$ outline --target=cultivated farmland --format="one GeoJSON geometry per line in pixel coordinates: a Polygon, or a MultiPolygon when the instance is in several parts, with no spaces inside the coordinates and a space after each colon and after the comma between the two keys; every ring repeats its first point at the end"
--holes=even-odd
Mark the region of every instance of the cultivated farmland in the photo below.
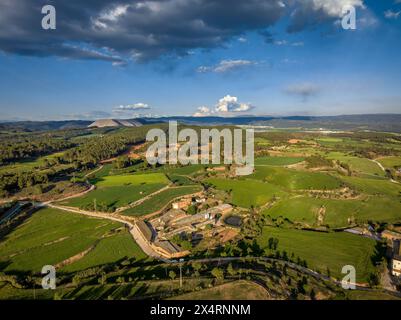
{"type": "Polygon", "coordinates": [[[158,211],[169,204],[172,200],[178,197],[195,193],[199,192],[203,189],[199,186],[195,185],[193,186],[189,186],[173,187],[163,191],[139,204],[133,207],[122,212],[123,215],[139,216],[153,213],[158,211]]]}
{"type": "Polygon", "coordinates": [[[267,248],[268,238],[274,238],[278,239],[278,245],[277,249],[281,252],[285,251],[290,258],[294,254],[294,259],[298,257],[306,261],[308,266],[313,269],[325,274],[329,273],[334,276],[340,278],[342,267],[346,265],[353,265],[356,269],[357,281],[363,282],[367,281],[370,273],[375,270],[370,259],[375,252],[375,241],[371,239],[365,238],[350,234],[344,233],[322,233],[307,231],[288,229],[269,227],[265,227],[262,234],[258,240],[260,246],[267,248]]]}
{"type": "MultiPolygon", "coordinates": [[[[64,212],[53,209],[42,209],[36,213],[3,240],[0,244],[0,248],[1,264],[6,265],[5,270],[12,271],[24,271],[39,272],[44,265],[55,265],[96,245],[100,238],[100,248],[88,257],[89,261],[82,263],[81,267],[86,267],[107,262],[112,262],[125,257],[130,250],[130,256],[136,256],[143,259],[143,254],[137,247],[135,250],[135,244],[128,250],[118,250],[114,252],[107,252],[101,248],[107,246],[114,247],[108,242],[115,237],[112,230],[122,228],[120,223],[110,221],[87,217],[77,214],[64,212]],[[104,237],[111,237],[110,238],[101,239],[104,237]]],[[[119,239],[121,240],[122,235],[129,236],[124,230],[119,239]]],[[[124,246],[124,244],[118,244],[124,246]]]]}

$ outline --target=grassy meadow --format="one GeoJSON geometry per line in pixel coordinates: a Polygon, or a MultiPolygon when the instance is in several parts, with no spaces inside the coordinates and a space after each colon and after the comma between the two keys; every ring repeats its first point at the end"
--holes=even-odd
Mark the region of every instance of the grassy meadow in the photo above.
{"type": "Polygon", "coordinates": [[[264,205],[275,197],[282,196],[285,194],[280,187],[267,183],[260,181],[248,179],[238,180],[232,180],[220,178],[210,178],[205,181],[212,185],[217,189],[224,190],[230,194],[231,198],[231,203],[237,206],[245,208],[255,207],[264,205]]]}
{"type": "Polygon", "coordinates": [[[279,186],[288,190],[328,190],[337,189],[342,186],[341,180],[335,177],[325,173],[300,171],[292,169],[277,167],[271,167],[267,166],[263,167],[260,166],[255,168],[255,172],[246,178],[258,180],[279,186]]]}
{"type": "Polygon", "coordinates": [[[161,189],[170,182],[164,174],[160,173],[151,173],[147,174],[138,174],[122,175],[97,177],[95,183],[96,189],[93,191],[81,197],[69,199],[61,204],[90,210],[94,210],[94,202],[96,199],[97,209],[99,211],[115,211],[117,208],[125,206],[161,189]]]}
{"type": "Polygon", "coordinates": [[[262,235],[258,239],[259,245],[263,248],[267,248],[269,238],[276,238],[279,240],[277,249],[281,252],[286,251],[289,257],[293,256],[306,260],[308,267],[322,273],[327,274],[328,268],[331,275],[338,278],[342,276],[341,271],[343,266],[348,265],[353,265],[356,270],[357,281],[362,282],[367,282],[370,273],[375,271],[371,259],[375,252],[375,241],[371,239],[358,236],[342,232],[340,233],[326,233],[269,227],[264,227],[262,235]]]}
{"type": "Polygon", "coordinates": [[[190,186],[173,187],[163,191],[152,197],[133,207],[123,211],[122,214],[126,215],[135,216],[139,216],[153,213],[161,209],[170,203],[174,199],[178,197],[186,195],[195,193],[200,191],[203,189],[198,185],[188,185],[190,186]]]}
{"type": "MultiPolygon", "coordinates": [[[[5,271],[40,272],[43,265],[55,265],[97,244],[99,240],[100,248],[84,260],[92,259],[81,265],[85,267],[96,265],[106,262],[112,262],[113,259],[117,260],[125,257],[130,250],[125,249],[107,253],[107,250],[101,250],[102,246],[114,247],[112,243],[107,244],[115,236],[113,230],[121,228],[120,223],[88,217],[73,213],[64,212],[54,209],[42,209],[33,215],[0,242],[0,262],[5,271]]],[[[139,258],[143,258],[143,254],[135,244],[132,238],[132,254],[139,258]]],[[[126,247],[129,245],[121,243],[116,245],[126,247]]]]}

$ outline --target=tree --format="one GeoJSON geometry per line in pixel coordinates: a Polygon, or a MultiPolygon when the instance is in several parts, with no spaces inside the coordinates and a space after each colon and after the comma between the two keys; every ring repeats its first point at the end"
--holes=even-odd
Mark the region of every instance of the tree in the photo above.
{"type": "Polygon", "coordinates": [[[169,272],[169,276],[173,281],[176,277],[176,273],[172,270],[170,270],[169,272]]]}
{"type": "Polygon", "coordinates": [[[310,293],[310,297],[312,300],[316,300],[316,294],[313,288],[312,289],[310,293]]]}
{"type": "Polygon", "coordinates": [[[104,272],[103,272],[99,278],[98,281],[99,284],[104,285],[106,282],[106,276],[104,272]]]}
{"type": "Polygon", "coordinates": [[[299,293],[304,294],[305,294],[305,292],[304,285],[302,280],[299,280],[297,283],[297,289],[299,293]]]}
{"type": "Polygon", "coordinates": [[[237,272],[236,271],[232,266],[232,264],[230,263],[227,268],[227,271],[230,276],[235,276],[237,272]]]}
{"type": "Polygon", "coordinates": [[[286,251],[285,250],[282,252],[282,256],[283,260],[288,261],[288,256],[286,251]]]}
{"type": "Polygon", "coordinates": [[[193,261],[192,266],[195,271],[200,271],[202,268],[202,264],[198,262],[194,262],[193,261]]]}
{"type": "Polygon", "coordinates": [[[188,207],[187,212],[189,215],[193,215],[197,213],[197,207],[194,205],[192,205],[188,207]]]}
{"type": "Polygon", "coordinates": [[[212,269],[211,274],[218,280],[224,280],[224,271],[221,269],[216,267],[212,269]]]}
{"type": "Polygon", "coordinates": [[[43,193],[43,188],[42,186],[38,184],[38,186],[37,184],[34,188],[34,193],[37,195],[39,195],[43,193]]]}

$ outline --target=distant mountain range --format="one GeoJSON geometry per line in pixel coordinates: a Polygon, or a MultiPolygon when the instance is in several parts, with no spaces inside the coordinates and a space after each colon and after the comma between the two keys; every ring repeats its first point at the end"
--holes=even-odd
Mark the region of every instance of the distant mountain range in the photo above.
{"type": "Polygon", "coordinates": [[[130,127],[139,126],[145,124],[152,124],[170,121],[176,121],[191,125],[255,125],[272,126],[278,128],[291,128],[314,129],[323,128],[327,129],[348,130],[365,130],[380,131],[401,132],[401,114],[367,114],[365,115],[316,116],[292,116],[284,117],[262,116],[219,117],[208,117],[177,116],[154,118],[118,119],[106,119],[93,121],[79,120],[51,121],[25,121],[0,123],[0,131],[42,131],[94,127],[112,127],[125,126],[130,127]]]}

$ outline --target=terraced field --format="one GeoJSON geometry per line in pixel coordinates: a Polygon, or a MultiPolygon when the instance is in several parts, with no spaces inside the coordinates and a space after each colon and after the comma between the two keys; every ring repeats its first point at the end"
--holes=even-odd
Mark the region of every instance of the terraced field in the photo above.
{"type": "Polygon", "coordinates": [[[133,240],[132,236],[125,230],[114,235],[101,239],[94,249],[78,261],[66,266],[61,270],[64,272],[72,272],[85,269],[99,265],[112,263],[126,257],[129,258],[134,258],[137,260],[142,260],[147,258],[146,254],[142,252],[138,245],[133,240]]]}
{"type": "Polygon", "coordinates": [[[255,159],[255,166],[262,166],[266,165],[275,166],[283,166],[292,165],[301,162],[305,160],[305,158],[299,157],[261,157],[255,159]]]}
{"type": "Polygon", "coordinates": [[[161,173],[149,173],[145,174],[140,174],[118,175],[107,176],[97,179],[96,184],[97,187],[105,187],[126,186],[130,185],[149,184],[167,184],[170,182],[165,175],[161,173]]]}
{"type": "MultiPolygon", "coordinates": [[[[78,214],[62,212],[54,209],[41,209],[0,242],[0,257],[1,264],[5,266],[4,271],[30,271],[35,273],[40,272],[43,265],[55,265],[65,260],[86,250],[95,244],[100,239],[106,236],[110,236],[103,244],[101,239],[99,249],[89,256],[86,263],[82,263],[81,267],[86,267],[123,258],[127,255],[127,250],[119,250],[109,253],[102,249],[103,246],[111,246],[109,241],[116,241],[119,239],[109,240],[114,237],[113,230],[121,227],[120,223],[107,221],[83,216],[78,214]]],[[[139,258],[143,258],[143,254],[131,239],[133,245],[131,254],[139,258]]]]}
{"type": "Polygon", "coordinates": [[[375,195],[386,196],[390,197],[395,198],[399,197],[401,192],[401,184],[397,184],[390,181],[386,179],[369,179],[358,177],[354,177],[342,176],[341,179],[343,181],[350,187],[355,189],[360,192],[371,195],[375,195]]]}
{"type": "Polygon", "coordinates": [[[95,211],[94,202],[96,200],[97,211],[115,211],[117,208],[125,206],[140,199],[145,196],[157,191],[166,185],[160,184],[144,184],[146,185],[127,186],[100,188],[89,193],[82,197],[77,198],[73,198],[67,201],[61,202],[61,204],[68,206],[76,207],[91,211],[95,211]]]}
{"type": "Polygon", "coordinates": [[[269,215],[273,218],[282,217],[287,218],[291,221],[304,223],[310,226],[327,225],[332,228],[348,227],[348,218],[356,217],[362,208],[361,202],[357,200],[341,200],[319,199],[308,197],[296,197],[298,198],[287,199],[278,203],[271,208],[262,212],[266,215],[269,215]],[[322,217],[322,221],[318,224],[318,220],[319,212],[322,217]]]}
{"type": "Polygon", "coordinates": [[[377,159],[384,167],[389,168],[401,167],[401,157],[384,157],[377,159]]]}
{"type": "Polygon", "coordinates": [[[262,235],[258,238],[258,242],[261,247],[267,248],[268,238],[277,238],[279,242],[277,250],[281,252],[286,251],[289,257],[293,255],[307,261],[308,267],[326,275],[329,268],[331,275],[341,279],[343,275],[341,274],[342,266],[349,265],[355,266],[357,281],[362,282],[366,282],[370,274],[375,269],[370,259],[375,252],[375,241],[371,239],[345,233],[325,233],[269,227],[264,227],[262,235]]]}
{"type": "Polygon", "coordinates": [[[199,192],[203,189],[198,185],[188,185],[190,186],[173,187],[163,191],[139,204],[129,209],[123,211],[122,214],[126,215],[135,216],[140,216],[150,214],[159,210],[160,210],[167,205],[174,199],[178,197],[199,192]]]}
{"type": "Polygon", "coordinates": [[[288,190],[328,190],[337,189],[341,187],[343,183],[338,178],[325,173],[318,173],[294,170],[285,168],[264,166],[266,167],[255,167],[255,173],[249,176],[248,179],[254,179],[258,180],[279,186],[288,190]]]}
{"type": "Polygon", "coordinates": [[[125,206],[142,198],[164,187],[170,182],[164,174],[160,173],[150,173],[148,174],[122,175],[114,176],[108,176],[98,177],[96,180],[96,189],[82,197],[70,199],[61,203],[63,205],[82,208],[88,210],[95,210],[94,200],[96,200],[97,211],[115,211],[117,208],[125,206]]]}
{"type": "Polygon", "coordinates": [[[220,178],[210,178],[205,181],[219,189],[224,190],[230,193],[231,197],[231,203],[237,206],[245,208],[260,206],[264,205],[274,197],[284,196],[285,194],[279,186],[278,186],[260,181],[248,179],[236,180],[232,180],[220,178]]]}

